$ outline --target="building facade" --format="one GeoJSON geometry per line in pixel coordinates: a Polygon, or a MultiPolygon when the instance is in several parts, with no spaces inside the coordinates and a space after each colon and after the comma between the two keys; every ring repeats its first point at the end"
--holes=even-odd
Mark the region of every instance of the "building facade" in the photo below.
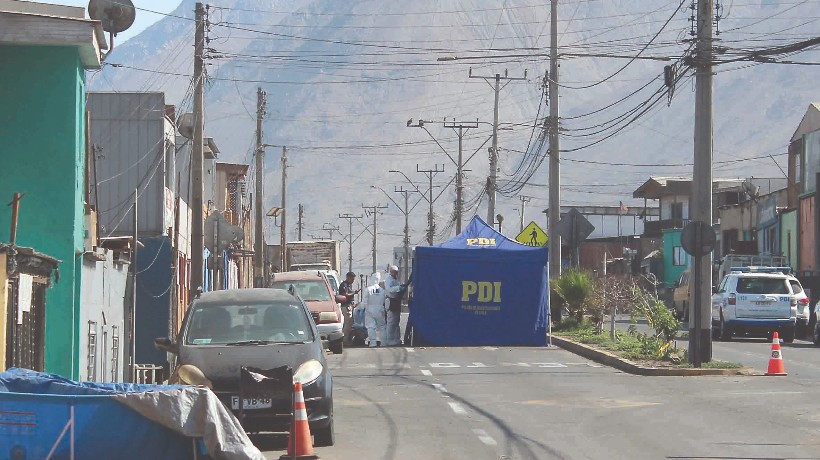
{"type": "MultiPolygon", "coordinates": [[[[84,19],[84,9],[0,1],[0,89],[0,161],[4,166],[0,176],[0,197],[10,200],[14,193],[25,193],[20,205],[18,244],[31,247],[60,260],[60,281],[46,291],[44,370],[73,378],[79,377],[79,349],[82,264],[85,206],[87,194],[85,70],[101,68],[100,49],[105,47],[105,36],[99,21],[84,19]]],[[[0,215],[0,228],[9,229],[10,214],[3,211],[0,215]]]]}

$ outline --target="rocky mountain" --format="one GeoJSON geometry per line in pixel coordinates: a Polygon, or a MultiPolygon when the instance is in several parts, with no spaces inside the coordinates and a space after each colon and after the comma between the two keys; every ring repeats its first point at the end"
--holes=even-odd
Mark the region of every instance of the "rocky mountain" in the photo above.
{"type": "MultiPolygon", "coordinates": [[[[549,2],[545,0],[479,0],[392,2],[369,0],[217,0],[209,7],[208,82],[206,89],[206,133],[217,140],[223,161],[252,162],[257,86],[267,91],[268,106],[264,137],[267,144],[289,147],[289,236],[293,237],[297,203],[305,204],[306,237],[327,235],[322,224],[340,225],[338,213],[363,214],[362,205],[389,204],[379,222],[380,266],[392,247],[401,245],[403,215],[375,185],[402,204],[393,187],[413,188],[397,170],[405,173],[426,194],[430,183],[417,170],[445,169],[434,177],[437,242],[453,235],[451,216],[454,199],[452,181],[456,167],[443,151],[457,157],[457,134],[441,121],[479,122],[464,135],[465,177],[466,220],[476,212],[486,218],[486,200],[480,196],[487,177],[494,90],[493,74],[528,80],[501,80],[499,99],[499,186],[508,196],[499,195],[497,212],[506,217],[505,233],[517,234],[521,194],[533,197],[526,207],[526,219],[545,223],[548,171],[540,126],[549,109],[542,100],[544,75],[549,66],[549,2]],[[408,128],[408,119],[428,121],[423,128],[408,128]]],[[[638,205],[631,192],[651,175],[691,175],[695,79],[679,61],[691,44],[689,3],[651,0],[570,0],[559,3],[563,203],[585,205],[638,205]],[[664,93],[664,65],[676,65],[680,77],[670,101],[664,93]]],[[[819,99],[816,83],[820,67],[736,62],[718,65],[715,81],[715,177],[783,177],[775,162],[785,169],[785,147],[810,101],[819,99]]],[[[114,49],[102,71],[89,76],[92,90],[159,90],[182,112],[190,109],[194,0],[186,0],[170,15],[114,49]]],[[[816,36],[820,3],[772,0],[722,1],[717,45],[726,61],[741,51],[784,45],[816,36]]],[[[269,207],[279,203],[280,147],[267,148],[265,199],[269,207]]],[[[411,241],[420,244],[425,238],[427,203],[422,200],[411,213],[411,241]]],[[[369,234],[356,241],[355,260],[367,267],[369,259],[369,234]]],[[[803,62],[818,61],[816,50],[786,58],[803,62]]],[[[612,234],[616,226],[608,222],[593,235],[612,234]]]]}

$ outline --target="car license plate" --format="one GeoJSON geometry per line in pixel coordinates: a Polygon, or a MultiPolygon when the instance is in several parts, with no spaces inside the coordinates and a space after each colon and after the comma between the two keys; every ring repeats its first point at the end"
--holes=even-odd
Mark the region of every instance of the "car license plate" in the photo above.
{"type": "Polygon", "coordinates": [[[768,301],[755,301],[754,304],[760,306],[768,306],[772,303],[768,301]]]}
{"type": "MultiPolygon", "coordinates": [[[[263,409],[272,407],[272,402],[270,398],[245,398],[243,404],[243,409],[263,409]]],[[[232,408],[239,411],[239,396],[232,396],[232,408]]]]}

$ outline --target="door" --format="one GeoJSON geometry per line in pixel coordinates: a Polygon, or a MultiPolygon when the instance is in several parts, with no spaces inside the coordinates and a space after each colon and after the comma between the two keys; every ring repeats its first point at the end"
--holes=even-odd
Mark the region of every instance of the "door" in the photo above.
{"type": "Polygon", "coordinates": [[[44,371],[44,331],[45,309],[45,294],[46,286],[40,283],[32,282],[31,308],[20,308],[19,301],[20,288],[18,280],[13,280],[8,291],[8,304],[6,358],[7,367],[18,367],[40,371],[44,371]]]}
{"type": "Polygon", "coordinates": [[[771,319],[791,318],[791,296],[787,280],[783,278],[755,277],[737,277],[737,306],[736,310],[738,318],[771,319]]]}

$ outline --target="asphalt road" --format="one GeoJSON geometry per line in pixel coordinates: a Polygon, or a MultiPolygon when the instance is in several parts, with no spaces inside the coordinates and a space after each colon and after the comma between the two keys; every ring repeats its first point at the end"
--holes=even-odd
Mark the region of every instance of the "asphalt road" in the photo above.
{"type": "MultiPolygon", "coordinates": [[[[725,361],[737,362],[761,372],[766,372],[771,351],[771,343],[764,338],[742,338],[735,337],[729,342],[713,341],[713,358],[725,361]]],[[[795,339],[793,343],[781,343],[782,353],[786,370],[791,378],[808,383],[820,383],[820,347],[815,346],[809,339],[795,339]]],[[[619,330],[626,331],[631,323],[629,316],[616,316],[616,326],[619,330]]],[[[677,348],[688,348],[688,340],[682,334],[687,331],[682,330],[677,341],[677,348]]],[[[644,321],[639,321],[637,325],[639,331],[644,332],[652,331],[644,321]]],[[[606,326],[610,326],[607,321],[606,326]]]]}
{"type": "MultiPolygon", "coordinates": [[[[323,459],[403,460],[425,459],[685,459],[708,458],[759,459],[820,459],[820,411],[814,401],[817,393],[812,384],[799,377],[638,377],[597,365],[558,348],[410,348],[348,349],[342,356],[328,356],[334,379],[336,446],[316,449],[323,459]]],[[[256,438],[268,458],[278,458],[285,450],[285,438],[256,438]]]]}

